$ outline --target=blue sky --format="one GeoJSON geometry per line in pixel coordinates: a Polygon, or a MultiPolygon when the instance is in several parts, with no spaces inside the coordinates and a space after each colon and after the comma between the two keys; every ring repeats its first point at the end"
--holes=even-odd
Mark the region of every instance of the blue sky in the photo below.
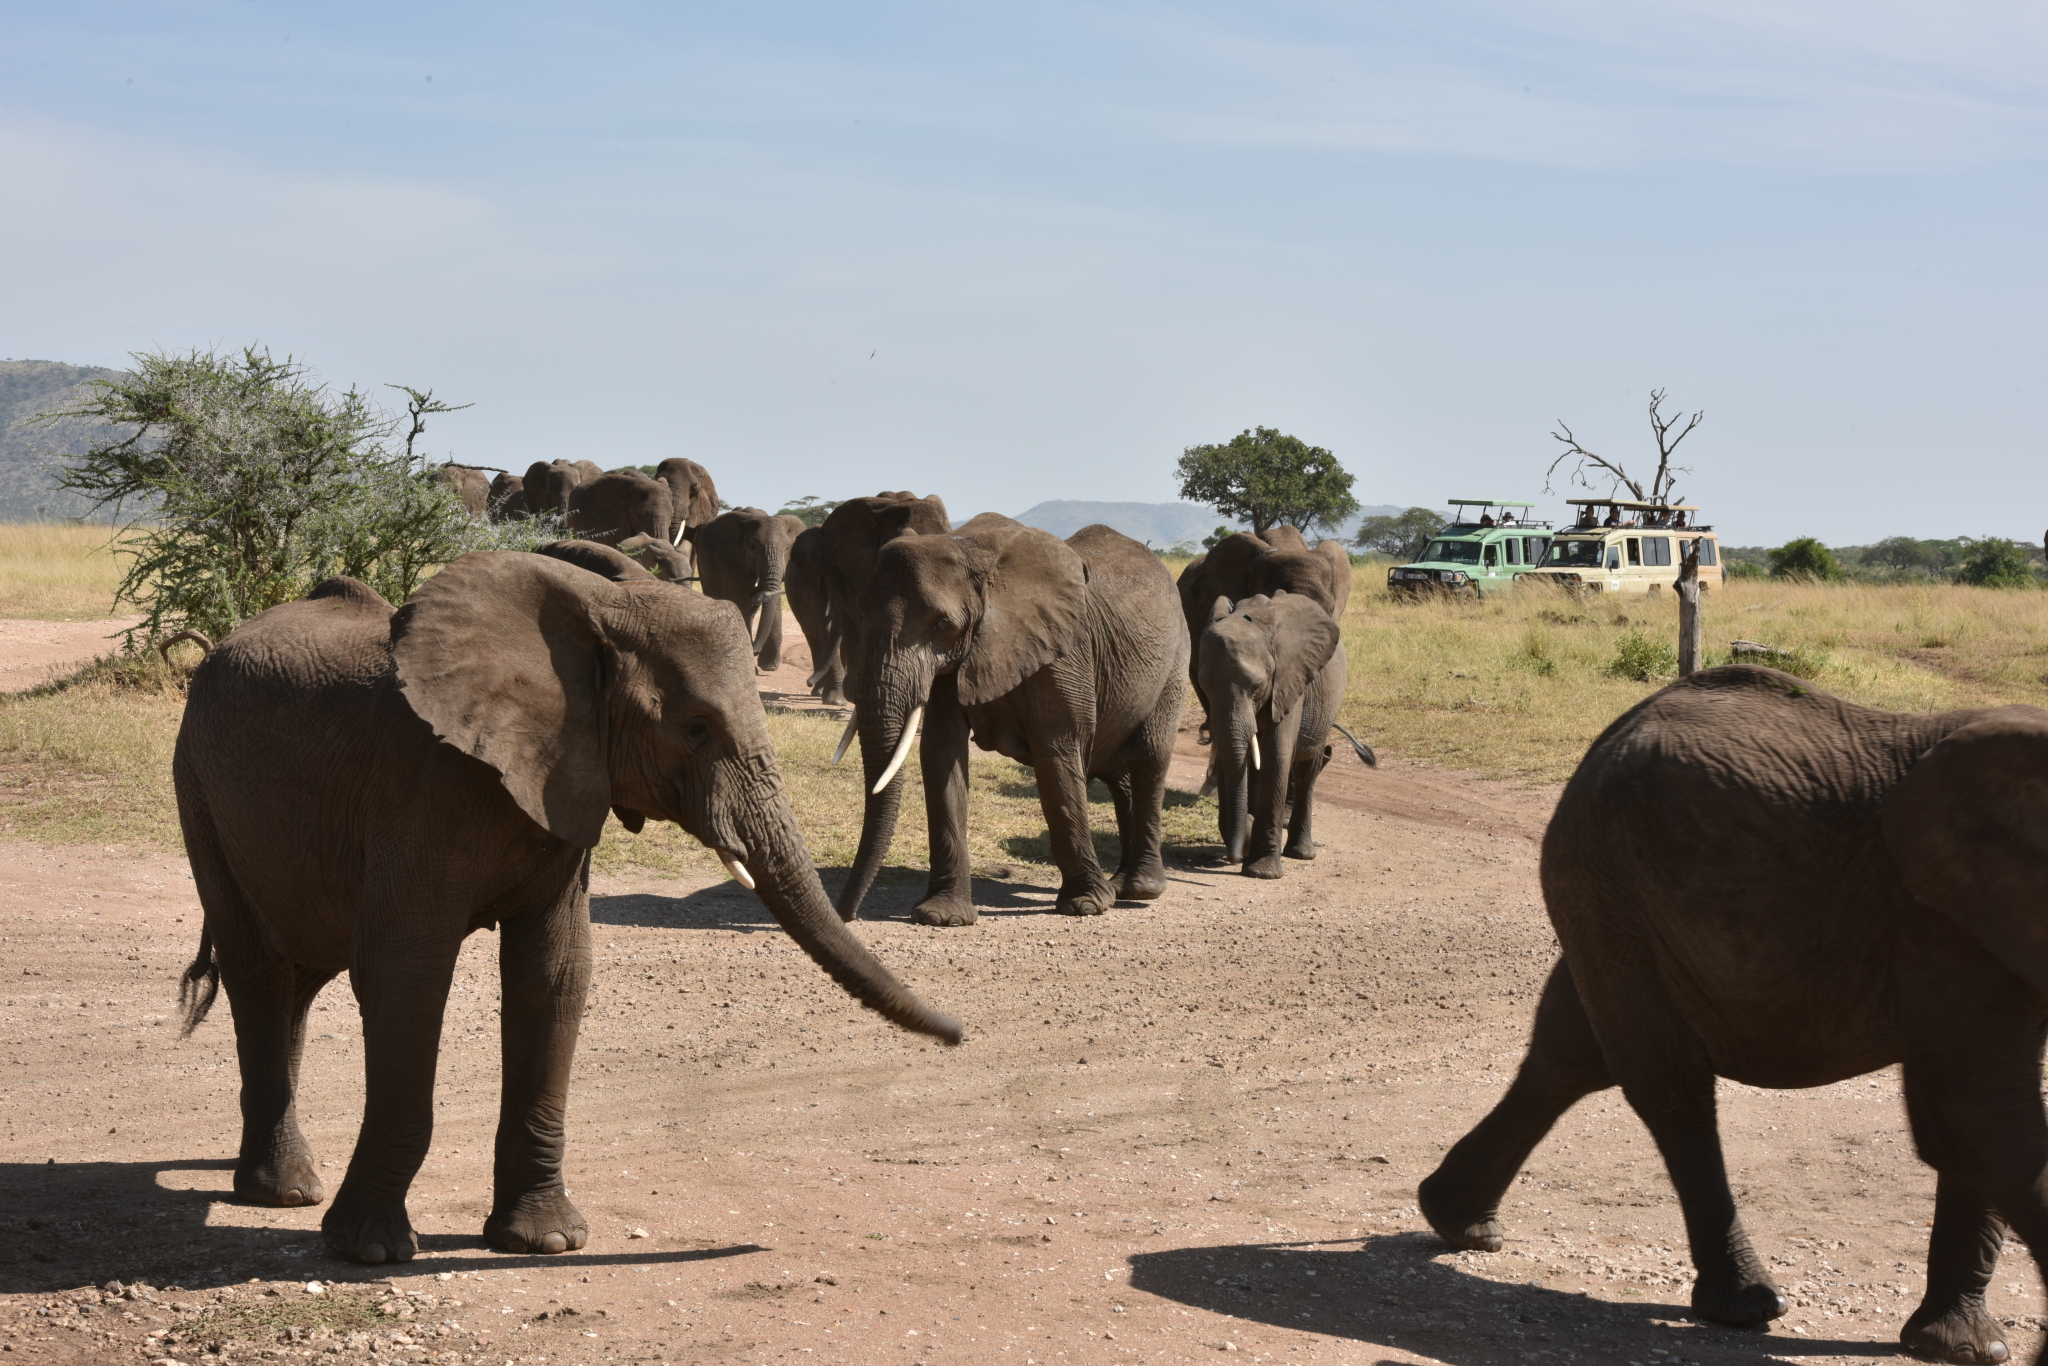
{"type": "Polygon", "coordinates": [[[557,454],[623,464],[685,453],[709,464],[734,503],[912,488],[940,492],[959,516],[1062,498],[1168,501],[1180,448],[1269,424],[1335,450],[1368,503],[1434,503],[1447,498],[1541,496],[1560,417],[1591,447],[1643,465],[1649,389],[1708,416],[1684,448],[1697,473],[1682,484],[1736,543],[1993,533],[2038,540],[2048,520],[2048,458],[2040,407],[2048,218],[2048,10],[2014,3],[1344,4],[324,6],[264,1],[81,3],[0,10],[0,354],[116,365],[133,349],[260,340],[344,383],[408,382],[475,405],[428,436],[463,461],[516,467],[557,454]]]}

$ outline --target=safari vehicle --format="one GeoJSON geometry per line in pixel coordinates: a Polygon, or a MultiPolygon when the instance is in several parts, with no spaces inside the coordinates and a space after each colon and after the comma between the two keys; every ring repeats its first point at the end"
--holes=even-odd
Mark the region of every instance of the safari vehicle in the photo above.
{"type": "Polygon", "coordinates": [[[1390,568],[1387,580],[1390,591],[1403,593],[1446,592],[1465,597],[1478,597],[1501,589],[1544,560],[1551,535],[1551,523],[1530,520],[1525,511],[1532,503],[1501,500],[1448,499],[1454,511],[1452,523],[1439,530],[1418,561],[1390,568]]]}
{"type": "Polygon", "coordinates": [[[1586,498],[1565,500],[1581,509],[1573,525],[1557,533],[1543,562],[1523,578],[1549,582],[1576,592],[1654,594],[1675,585],[1686,554],[1695,541],[1699,546],[1699,575],[1702,591],[1725,583],[1714,527],[1697,524],[1697,506],[1586,498]]]}

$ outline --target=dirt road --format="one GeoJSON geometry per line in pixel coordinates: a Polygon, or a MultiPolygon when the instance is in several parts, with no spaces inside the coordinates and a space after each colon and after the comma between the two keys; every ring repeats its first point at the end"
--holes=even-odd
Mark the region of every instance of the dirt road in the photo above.
{"type": "MultiPolygon", "coordinates": [[[[941,932],[907,922],[914,889],[880,890],[857,930],[893,970],[971,1027],[961,1048],[928,1046],[852,1007],[735,884],[600,878],[592,902],[599,962],[570,1115],[570,1187],[592,1226],[588,1249],[558,1258],[500,1256],[482,1246],[498,1066],[494,934],[466,946],[443,1040],[436,1142],[411,1199],[423,1255],[395,1270],[332,1261],[317,1236],[320,1209],[250,1209],[227,1199],[238,1128],[231,1025],[225,1002],[189,1041],[176,1037],[173,982],[197,943],[197,906],[181,859],[126,850],[0,843],[5,987],[0,1075],[0,1348],[26,1361],[213,1361],[270,1355],[449,1362],[1172,1362],[1217,1356],[1307,1363],[1808,1362],[1885,1360],[1918,1293],[1934,1183],[1910,1152],[1894,1073],[1797,1094],[1723,1086],[1723,1130],[1745,1217],[1795,1305],[1768,1335],[1691,1323],[1680,1215],[1647,1135],[1613,1091],[1581,1103],[1538,1151],[1507,1205],[1511,1242],[1499,1255],[1447,1253],[1416,1216],[1414,1187],[1511,1076],[1554,945],[1536,894],[1536,842],[1554,796],[1389,761],[1375,773],[1345,758],[1329,775],[1319,858],[1274,884],[1183,866],[1162,900],[1079,921],[1052,914],[1052,886],[979,883],[980,925],[941,932]],[[135,1300],[72,1292],[141,1281],[135,1300]]],[[[300,1105],[308,1134],[338,1180],[359,1118],[361,1041],[351,1000],[337,985],[317,1004],[300,1105]]],[[[2040,1285],[2016,1247],[1992,1292],[2019,1360],[2036,1348],[2040,1285]]]]}

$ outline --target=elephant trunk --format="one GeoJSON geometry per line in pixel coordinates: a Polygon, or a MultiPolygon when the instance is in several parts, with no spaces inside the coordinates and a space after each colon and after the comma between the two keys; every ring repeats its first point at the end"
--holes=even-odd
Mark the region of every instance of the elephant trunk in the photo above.
{"type": "Polygon", "coordinates": [[[759,667],[767,672],[780,668],[783,639],[783,598],[787,551],[785,546],[769,546],[764,556],[764,563],[757,577],[756,605],[761,616],[756,628],[754,647],[759,667]]]}
{"type": "Polygon", "coordinates": [[[1249,819],[1249,797],[1253,776],[1248,765],[1258,721],[1249,698],[1236,698],[1212,729],[1211,751],[1219,812],[1219,832],[1228,863],[1244,861],[1249,819]]]}
{"type": "Polygon", "coordinates": [[[1251,776],[1252,829],[1243,860],[1247,872],[1257,863],[1264,866],[1261,876],[1278,876],[1278,860],[1291,814],[1290,785],[1301,720],[1301,708],[1299,704],[1283,715],[1275,717],[1269,707],[1260,708],[1254,734],[1263,752],[1261,768],[1251,776]]]}
{"type": "Polygon", "coordinates": [[[862,1004],[903,1027],[956,1045],[962,1038],[962,1025],[956,1018],[928,1006],[892,975],[844,925],[826,894],[804,844],[789,799],[769,759],[764,782],[756,777],[750,797],[739,805],[750,814],[739,823],[739,834],[746,845],[744,861],[756,884],[755,890],[776,920],[821,968],[862,1004]]]}
{"type": "Polygon", "coordinates": [[[896,755],[908,738],[912,717],[928,703],[935,673],[927,660],[920,668],[870,664],[862,673],[874,683],[856,703],[855,718],[862,754],[865,796],[861,837],[855,859],[837,903],[842,918],[853,919],[887,856],[900,812],[903,784],[900,770],[904,760],[896,755]],[[899,759],[892,773],[891,758],[899,759]]]}

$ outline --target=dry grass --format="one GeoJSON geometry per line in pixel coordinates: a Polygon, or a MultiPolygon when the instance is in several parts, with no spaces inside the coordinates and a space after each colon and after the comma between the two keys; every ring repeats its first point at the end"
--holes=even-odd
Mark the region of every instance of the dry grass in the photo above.
{"type": "Polygon", "coordinates": [[[123,562],[111,549],[115,528],[64,523],[0,524],[0,617],[46,620],[88,620],[106,617],[115,611],[114,592],[123,575],[123,562]]]}
{"type": "MultiPolygon", "coordinates": [[[[1540,587],[1475,603],[1391,597],[1381,570],[1357,570],[1344,632],[1351,674],[1343,718],[1354,731],[1393,754],[1501,777],[1553,780],[1567,777],[1590,742],[1616,717],[1669,679],[1636,681],[1615,668],[1631,635],[1653,642],[1676,641],[1675,597],[1575,600],[1540,587]]],[[[1921,711],[2018,702],[2048,705],[2048,593],[1949,586],[1800,585],[1739,581],[1706,594],[1703,606],[1708,663],[1727,663],[1732,640],[1743,639],[1779,647],[1791,656],[1780,663],[1849,701],[1895,710],[1921,711]]]]}

